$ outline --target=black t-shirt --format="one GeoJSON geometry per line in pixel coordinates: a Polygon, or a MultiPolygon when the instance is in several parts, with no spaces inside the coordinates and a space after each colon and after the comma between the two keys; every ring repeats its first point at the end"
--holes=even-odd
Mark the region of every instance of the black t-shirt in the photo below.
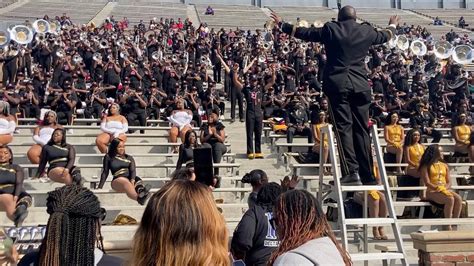
{"type": "MultiPolygon", "coordinates": [[[[39,265],[39,251],[35,251],[27,254],[22,258],[18,264],[18,266],[35,266],[39,265]]],[[[104,254],[100,261],[98,262],[97,266],[119,266],[124,264],[124,261],[120,258],[104,254]]]]}
{"type": "MultiPolygon", "coordinates": [[[[59,99],[57,103],[56,111],[63,112],[67,112],[73,110],[61,95],[60,101],[59,99]]],[[[77,103],[78,99],[78,98],[75,92],[72,92],[66,97],[70,100],[68,101],[73,101],[77,103]]]]}
{"type": "Polygon", "coordinates": [[[266,265],[271,253],[280,245],[275,230],[270,226],[270,221],[273,217],[273,214],[270,208],[265,208],[259,205],[255,205],[246,212],[237,226],[233,234],[231,245],[231,250],[238,253],[246,252],[245,261],[246,265],[266,265]]]}
{"type": "Polygon", "coordinates": [[[242,88],[242,92],[245,98],[247,103],[247,107],[246,111],[254,113],[258,115],[258,114],[262,114],[262,106],[263,94],[261,90],[257,88],[247,87],[242,88]]]}

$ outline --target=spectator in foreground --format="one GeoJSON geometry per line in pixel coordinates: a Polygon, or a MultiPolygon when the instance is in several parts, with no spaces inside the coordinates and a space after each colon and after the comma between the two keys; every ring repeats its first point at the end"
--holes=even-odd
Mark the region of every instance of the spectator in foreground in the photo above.
{"type": "Polygon", "coordinates": [[[99,266],[122,265],[123,261],[119,258],[105,254],[101,231],[101,221],[105,216],[105,210],[100,207],[100,203],[97,197],[93,192],[86,188],[75,185],[67,185],[48,193],[47,204],[47,213],[50,214],[46,230],[46,234],[38,251],[26,254],[21,260],[18,265],[22,266],[39,265],[59,266],[62,265],[95,265],[99,266]]]}
{"type": "Polygon", "coordinates": [[[234,259],[243,259],[246,265],[266,265],[271,254],[278,246],[279,242],[274,229],[271,228],[270,221],[273,217],[273,211],[274,203],[277,198],[282,192],[282,187],[276,183],[272,182],[264,185],[258,193],[255,206],[247,210],[235,230],[232,238],[231,249],[234,259]]]}
{"type": "Polygon", "coordinates": [[[277,233],[277,235],[281,242],[278,249],[272,255],[268,264],[277,266],[290,265],[351,265],[351,261],[349,256],[345,250],[339,245],[331,228],[326,219],[325,215],[315,197],[311,195],[308,191],[300,190],[290,190],[279,196],[276,202],[271,223],[277,233]]]}
{"type": "Polygon", "coordinates": [[[185,180],[175,180],[168,183],[152,196],[148,203],[132,243],[132,251],[131,265],[166,265],[170,266],[191,265],[230,265],[230,259],[228,255],[228,234],[223,216],[219,213],[211,193],[202,183],[185,180]]]}

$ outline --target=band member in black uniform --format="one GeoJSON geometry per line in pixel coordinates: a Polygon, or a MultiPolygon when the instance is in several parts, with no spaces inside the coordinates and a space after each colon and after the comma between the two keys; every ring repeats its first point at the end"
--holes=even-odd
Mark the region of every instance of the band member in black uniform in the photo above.
{"type": "Polygon", "coordinates": [[[135,200],[141,205],[144,205],[149,195],[150,186],[148,185],[144,186],[141,179],[136,174],[136,165],[133,157],[125,153],[125,143],[118,138],[114,138],[109,146],[108,153],[104,156],[103,163],[103,170],[98,188],[102,189],[110,172],[112,173],[113,177],[111,184],[112,189],[121,193],[125,193],[130,199],[135,200]]]}
{"type": "Polygon", "coordinates": [[[327,60],[323,76],[323,91],[328,96],[334,116],[337,131],[340,137],[342,150],[348,169],[343,167],[343,177],[340,183],[347,184],[361,184],[361,179],[363,184],[376,184],[373,174],[373,163],[370,150],[370,143],[368,123],[369,115],[369,107],[371,103],[371,94],[367,79],[367,74],[364,61],[371,45],[382,44],[388,41],[394,34],[399,20],[399,16],[392,16],[389,21],[389,28],[382,30],[378,30],[368,24],[357,24],[356,19],[356,13],[354,8],[350,6],[344,6],[339,12],[337,21],[329,22],[320,28],[308,28],[298,27],[283,22],[282,18],[273,12],[271,16],[283,32],[302,40],[313,42],[319,42],[325,45],[327,60]]]}
{"type": "Polygon", "coordinates": [[[12,164],[13,156],[11,149],[5,145],[1,145],[0,148],[0,211],[6,212],[8,218],[13,221],[18,228],[28,215],[27,207],[31,206],[32,200],[30,195],[26,193],[23,186],[24,176],[23,169],[18,165],[12,164]]]}
{"type": "MultiPolygon", "coordinates": [[[[123,105],[123,111],[128,121],[129,126],[137,126],[146,127],[146,120],[147,116],[146,113],[147,101],[148,101],[146,97],[143,93],[142,89],[133,90],[129,89],[121,96],[120,100],[120,104],[123,105]]],[[[144,130],[140,130],[140,134],[144,134],[144,130]]],[[[129,130],[130,133],[133,133],[133,131],[129,130]]]]}
{"type": "Polygon", "coordinates": [[[25,83],[25,87],[21,89],[19,94],[20,98],[20,107],[23,111],[25,117],[39,117],[40,113],[39,104],[39,99],[38,95],[35,91],[35,90],[31,81],[29,81],[25,83]]]}
{"type": "Polygon", "coordinates": [[[54,99],[51,103],[51,107],[53,107],[57,113],[57,117],[59,124],[64,125],[72,125],[72,119],[73,111],[76,106],[78,99],[77,95],[72,89],[71,83],[69,81],[65,81],[63,88],[63,92],[56,95],[54,99]]]}
{"type": "Polygon", "coordinates": [[[259,158],[263,158],[264,156],[261,151],[261,137],[263,126],[263,112],[262,107],[263,93],[275,84],[276,75],[274,69],[270,67],[271,77],[262,89],[262,84],[259,84],[258,79],[255,75],[250,78],[250,84],[244,87],[238,77],[239,66],[236,64],[233,69],[233,82],[236,89],[243,94],[246,100],[246,124],[247,146],[247,157],[250,159],[259,158]],[[255,141],[255,147],[253,144],[255,141]]]}
{"type": "Polygon", "coordinates": [[[83,181],[78,169],[74,167],[76,153],[74,147],[71,145],[66,143],[66,134],[64,128],[58,128],[53,131],[51,139],[42,149],[41,158],[36,176],[36,178],[40,178],[44,173],[47,163],[49,163],[49,167],[47,171],[47,176],[55,182],[67,184],[75,183],[81,186],[83,181]]]}
{"type": "MultiPolygon", "coordinates": [[[[241,91],[241,87],[239,90],[239,85],[234,83],[234,78],[233,80],[234,74],[238,76],[238,73],[234,73],[235,69],[239,69],[239,64],[235,62],[232,66],[232,69],[228,66],[222,58],[220,54],[217,54],[218,57],[224,67],[224,68],[226,72],[230,77],[230,83],[229,87],[231,106],[231,122],[235,122],[235,108],[236,102],[237,102],[239,110],[239,114],[240,122],[244,122],[243,115],[243,96],[241,91]]],[[[243,74],[247,73],[244,69],[243,74]]]]}
{"type": "Polygon", "coordinates": [[[15,83],[16,79],[16,76],[18,68],[17,66],[18,64],[19,53],[18,48],[11,45],[10,44],[10,48],[4,57],[1,58],[0,62],[3,62],[3,69],[2,67],[3,76],[2,81],[4,86],[7,84],[11,83],[15,83]]]}

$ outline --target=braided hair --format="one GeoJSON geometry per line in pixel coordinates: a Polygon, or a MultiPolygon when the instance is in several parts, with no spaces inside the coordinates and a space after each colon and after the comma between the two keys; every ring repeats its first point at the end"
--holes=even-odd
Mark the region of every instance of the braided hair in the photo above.
{"type": "Polygon", "coordinates": [[[103,209],[100,208],[100,203],[97,197],[89,189],[75,185],[67,185],[48,193],[47,204],[47,213],[50,215],[47,226],[47,232],[40,248],[39,257],[39,265],[44,266],[79,265],[94,265],[94,255],[95,243],[99,240],[99,248],[103,251],[102,237],[100,233],[100,221],[104,214],[103,209]]]}
{"type": "Polygon", "coordinates": [[[351,261],[348,253],[339,245],[333,232],[329,225],[325,215],[315,197],[305,190],[289,190],[279,196],[275,203],[274,212],[274,218],[277,226],[276,231],[281,242],[277,250],[272,253],[268,265],[272,265],[278,257],[284,253],[294,249],[313,239],[324,237],[328,237],[334,244],[337,248],[346,265],[351,265],[351,261]]]}

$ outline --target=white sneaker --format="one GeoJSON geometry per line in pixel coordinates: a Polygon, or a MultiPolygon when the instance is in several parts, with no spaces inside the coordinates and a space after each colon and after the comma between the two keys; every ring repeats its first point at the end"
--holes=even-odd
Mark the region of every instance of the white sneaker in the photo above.
{"type": "Polygon", "coordinates": [[[225,119],[224,115],[221,115],[220,118],[220,120],[224,120],[225,119]]]}
{"type": "Polygon", "coordinates": [[[67,134],[73,134],[74,133],[72,128],[68,128],[70,129],[67,129],[67,134]]]}

